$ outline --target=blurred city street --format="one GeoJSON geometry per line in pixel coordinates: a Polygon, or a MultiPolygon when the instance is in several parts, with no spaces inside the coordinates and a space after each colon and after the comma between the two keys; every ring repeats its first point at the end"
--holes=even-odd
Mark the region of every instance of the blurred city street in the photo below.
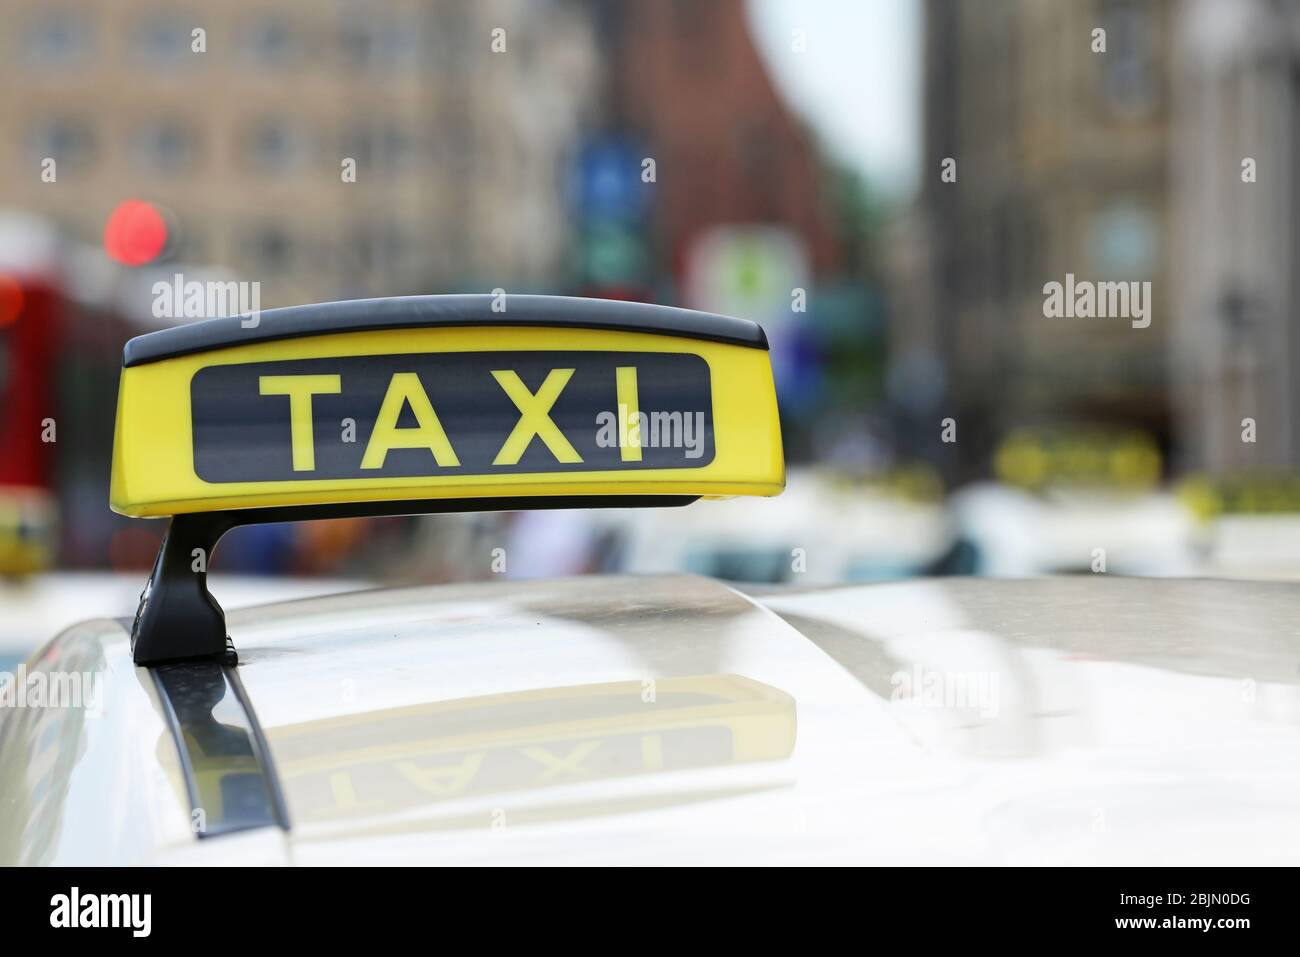
{"type": "Polygon", "coordinates": [[[677,305],[759,321],[770,338],[789,475],[784,495],[754,502],[701,501],[681,509],[514,512],[347,520],[237,529],[222,542],[213,569],[228,606],[362,587],[615,572],[691,572],[759,586],[807,587],[937,576],[1144,575],[1300,580],[1300,187],[1300,71],[1277,67],[1283,37],[1300,35],[1298,10],[1262,0],[1091,0],[1085,2],[516,0],[234,0],[199,11],[147,0],[88,6],[56,0],[12,0],[6,7],[0,82],[0,392],[0,671],[80,617],[130,617],[165,524],[113,515],[106,504],[122,346],[133,335],[218,315],[338,299],[462,292],[546,293],[677,305]]]}

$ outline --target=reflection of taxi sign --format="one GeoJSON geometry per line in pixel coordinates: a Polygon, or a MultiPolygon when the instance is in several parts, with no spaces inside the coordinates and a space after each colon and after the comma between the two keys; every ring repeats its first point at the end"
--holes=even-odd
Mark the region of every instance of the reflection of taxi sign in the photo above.
{"type": "Polygon", "coordinates": [[[295,796],[296,814],[309,824],[341,817],[363,802],[371,815],[405,812],[422,805],[475,795],[601,779],[788,758],[796,742],[795,700],[778,689],[743,676],[712,674],[656,679],[654,708],[646,706],[642,681],[549,688],[448,700],[276,727],[269,732],[279,771],[295,796]],[[384,740],[381,750],[366,744],[384,740]]]}
{"type": "Polygon", "coordinates": [[[234,317],[159,331],[128,342],[120,387],[110,500],[114,510],[133,516],[175,516],[151,583],[172,582],[167,595],[145,595],[136,627],[136,661],[213,653],[215,626],[194,549],[207,553],[227,528],[251,522],[491,508],[591,505],[682,504],[701,496],[774,495],[784,486],[783,459],[771,369],[762,328],[746,321],[638,303],[527,296],[448,296],[332,303],[267,311],[255,322],[234,317]],[[163,652],[150,650],[159,614],[186,632],[212,632],[200,640],[166,637],[163,652]],[[183,586],[172,574],[171,564],[190,578],[183,586]]]}

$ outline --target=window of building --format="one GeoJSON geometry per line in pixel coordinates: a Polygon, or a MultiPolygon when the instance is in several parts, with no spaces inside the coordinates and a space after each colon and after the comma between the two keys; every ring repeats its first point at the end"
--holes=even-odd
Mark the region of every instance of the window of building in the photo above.
{"type": "Polygon", "coordinates": [[[396,172],[408,166],[412,160],[416,144],[410,133],[391,117],[368,120],[368,121],[352,126],[343,137],[343,155],[354,157],[360,169],[372,169],[385,172],[396,172]]]}
{"type": "Polygon", "coordinates": [[[28,142],[30,156],[38,162],[48,157],[55,160],[60,170],[85,168],[94,161],[98,145],[94,128],[90,121],[80,117],[56,116],[38,120],[32,128],[28,142]]]}
{"type": "Polygon", "coordinates": [[[248,238],[245,248],[245,257],[250,273],[256,275],[263,273],[283,272],[291,268],[293,257],[293,243],[288,231],[277,223],[266,223],[254,229],[248,238]]]}
{"type": "Polygon", "coordinates": [[[1112,110],[1122,115],[1136,118],[1148,115],[1156,108],[1159,94],[1158,48],[1158,25],[1152,22],[1157,13],[1152,5],[1125,0],[1110,0],[1103,8],[1102,22],[1107,32],[1107,53],[1098,58],[1103,97],[1112,110]]]}
{"type": "Polygon", "coordinates": [[[284,17],[277,15],[270,15],[258,19],[249,26],[242,39],[242,46],[249,61],[265,69],[281,69],[294,63],[301,51],[299,35],[284,17]]]}
{"type": "Polygon", "coordinates": [[[75,68],[87,62],[93,54],[94,42],[93,20],[83,11],[64,8],[42,10],[28,25],[19,38],[19,48],[26,61],[34,66],[64,69],[75,68]]]}
{"type": "Polygon", "coordinates": [[[190,125],[178,119],[160,119],[146,122],[135,132],[135,154],[140,165],[153,172],[164,173],[176,173],[195,165],[199,153],[197,136],[190,125]]]}
{"type": "Polygon", "coordinates": [[[464,8],[459,5],[437,7],[426,12],[421,28],[426,39],[424,43],[426,61],[432,71],[453,75],[468,72],[476,61],[471,45],[465,41],[474,27],[464,8]]]}
{"type": "Polygon", "coordinates": [[[352,68],[377,72],[400,70],[418,65],[424,57],[425,39],[425,24],[415,11],[377,10],[372,7],[349,4],[345,9],[340,21],[339,48],[344,64],[352,68]]]}
{"type": "Polygon", "coordinates": [[[444,113],[444,118],[431,145],[431,150],[435,163],[440,166],[453,178],[464,178],[479,168],[480,152],[480,139],[475,127],[474,115],[465,103],[447,104],[444,113]]]}
{"type": "Polygon", "coordinates": [[[136,53],[141,60],[154,66],[173,67],[182,65],[194,56],[192,30],[198,25],[195,20],[173,12],[160,10],[142,19],[137,26],[133,45],[136,53]]]}
{"type": "Polygon", "coordinates": [[[285,117],[269,117],[252,125],[245,137],[245,151],[250,163],[259,169],[270,172],[281,172],[289,170],[300,164],[310,151],[306,134],[285,117]]]}
{"type": "Polygon", "coordinates": [[[409,235],[399,226],[389,223],[374,223],[361,225],[349,231],[346,241],[338,250],[340,271],[354,278],[371,277],[380,274],[390,274],[404,268],[412,248],[409,235]]]}
{"type": "Polygon", "coordinates": [[[1114,202],[1091,215],[1088,222],[1088,249],[1092,271],[1099,275],[1134,280],[1153,278],[1159,264],[1160,244],[1157,220],[1151,208],[1139,199],[1114,202]]]}

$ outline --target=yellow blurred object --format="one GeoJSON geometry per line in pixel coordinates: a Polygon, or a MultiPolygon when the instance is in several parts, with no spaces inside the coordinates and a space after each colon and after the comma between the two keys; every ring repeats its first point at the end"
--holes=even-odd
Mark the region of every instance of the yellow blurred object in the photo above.
{"type": "Polygon", "coordinates": [[[994,470],[997,477],[1008,484],[1031,489],[1038,489],[1051,485],[1080,485],[1143,491],[1157,485],[1161,474],[1162,458],[1158,448],[1150,437],[1140,432],[1115,432],[1099,429],[1024,429],[1013,432],[1001,443],[994,455],[994,470]]]}
{"type": "Polygon", "coordinates": [[[1178,486],[1178,497],[1197,519],[1207,521],[1222,515],[1300,513],[1300,473],[1286,472],[1258,472],[1219,477],[1204,475],[1189,476],[1178,486]]]}
{"type": "Polygon", "coordinates": [[[0,575],[19,577],[32,574],[48,569],[52,565],[55,551],[57,527],[57,506],[53,497],[47,490],[36,488],[10,486],[0,488],[0,575]]]}
{"type": "Polygon", "coordinates": [[[864,474],[857,472],[836,472],[828,474],[827,481],[835,492],[850,494],[864,490],[914,503],[938,503],[944,496],[944,485],[937,471],[927,464],[917,462],[905,464],[889,470],[864,474]]]}

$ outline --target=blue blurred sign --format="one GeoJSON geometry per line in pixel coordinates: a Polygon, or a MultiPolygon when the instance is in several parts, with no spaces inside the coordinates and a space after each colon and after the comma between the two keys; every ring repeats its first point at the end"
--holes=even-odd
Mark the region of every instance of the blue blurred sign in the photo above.
{"type": "Polygon", "coordinates": [[[642,181],[643,154],[630,140],[620,137],[607,137],[589,142],[581,148],[575,164],[571,198],[578,216],[587,220],[634,220],[644,217],[649,207],[653,185],[642,181]]]}

